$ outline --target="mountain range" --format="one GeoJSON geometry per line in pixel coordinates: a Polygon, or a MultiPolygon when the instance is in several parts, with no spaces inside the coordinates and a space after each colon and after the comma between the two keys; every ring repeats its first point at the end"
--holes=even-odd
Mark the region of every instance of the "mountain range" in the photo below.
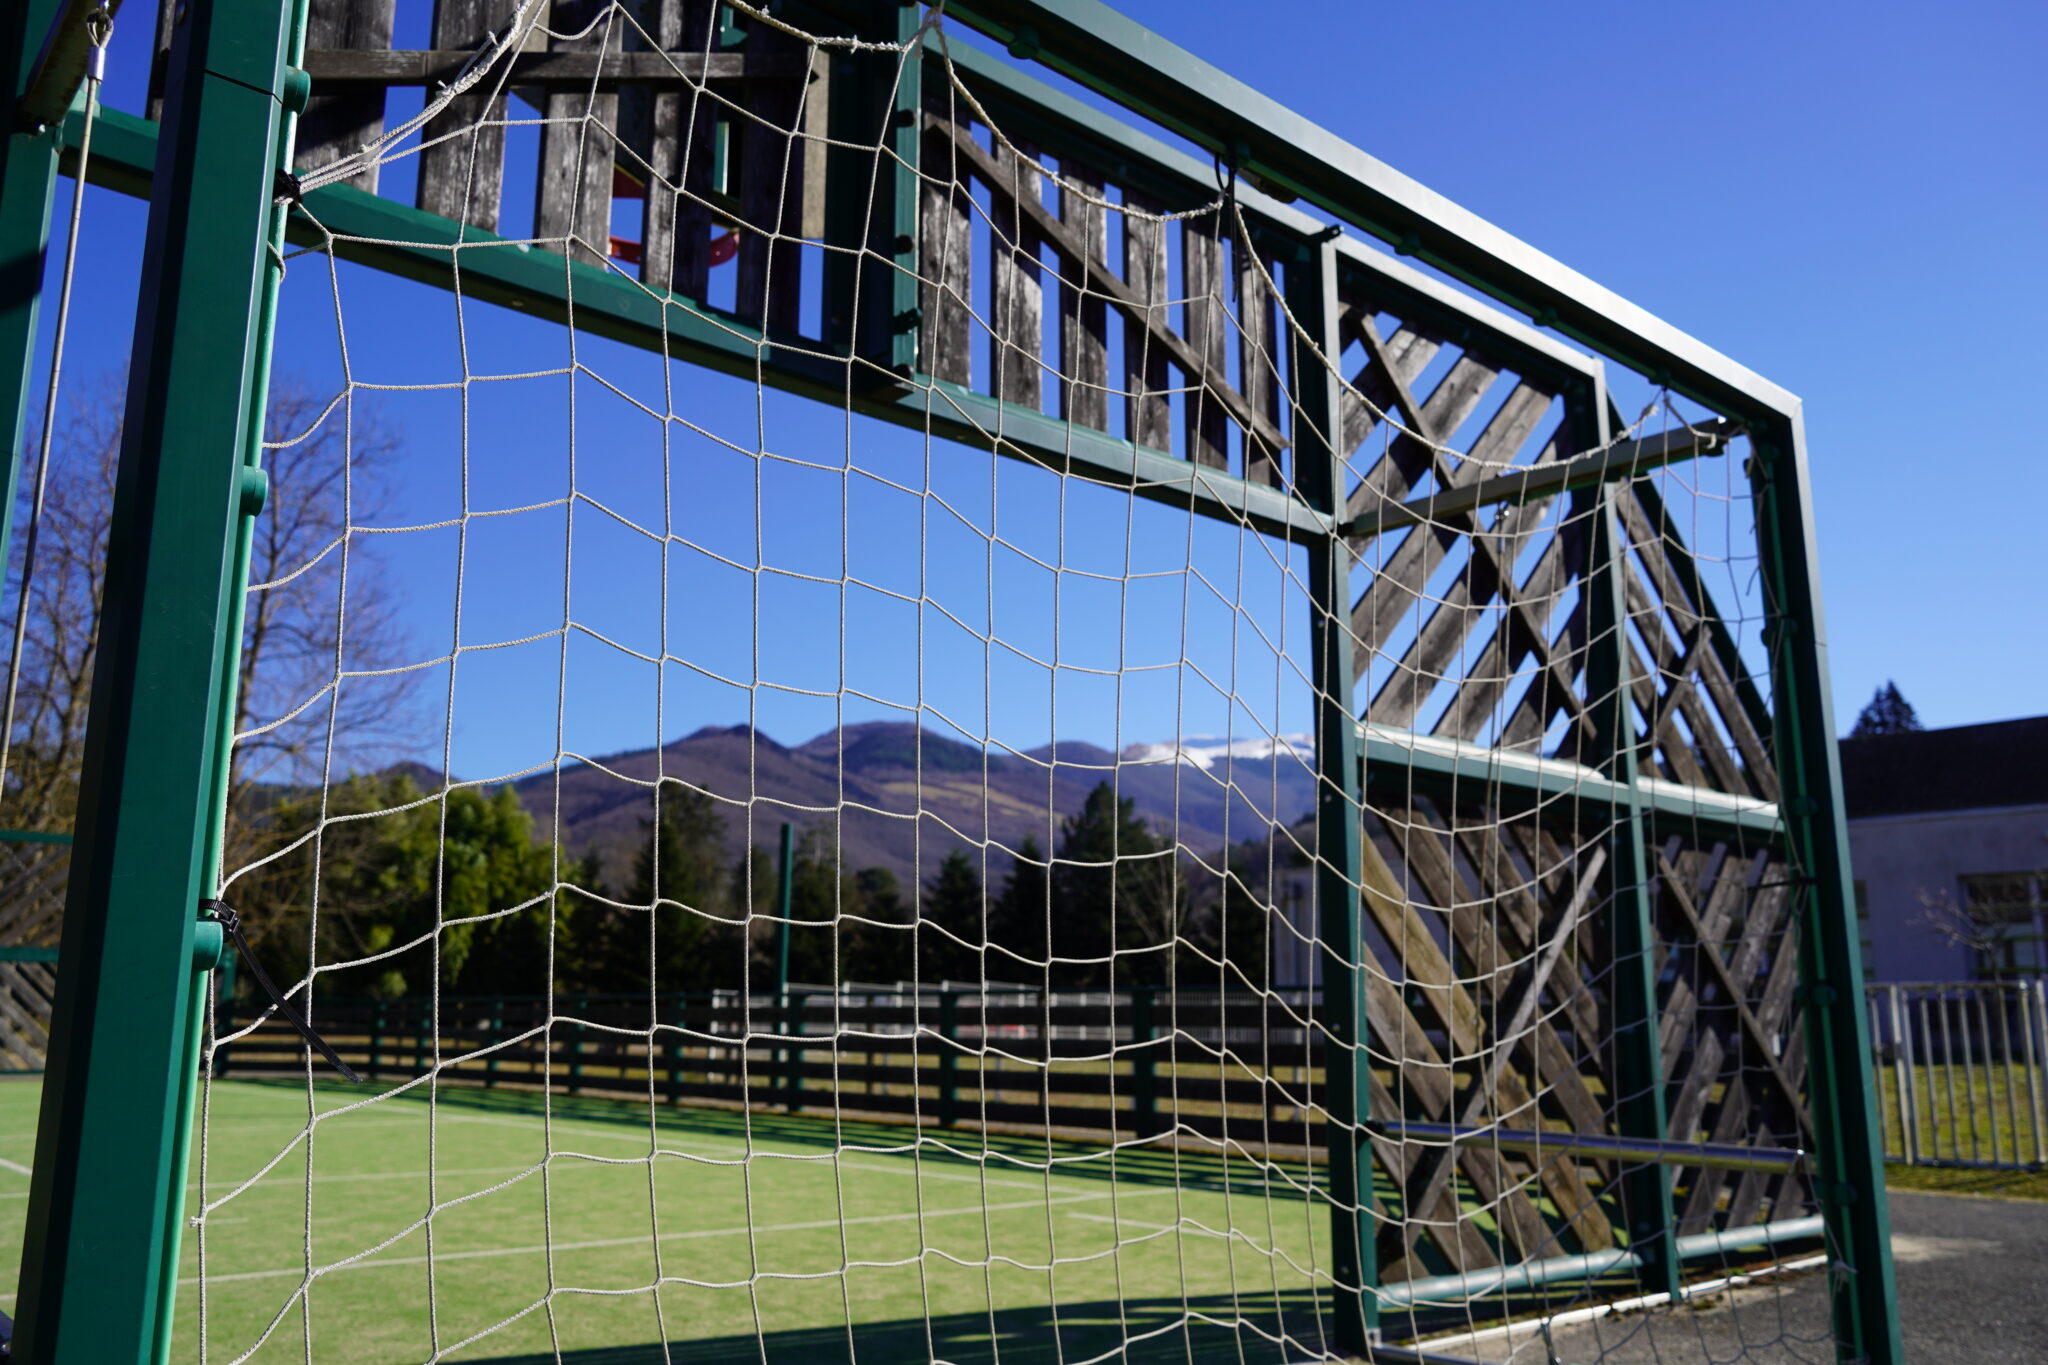
{"type": "Polygon", "coordinates": [[[744,726],[703,729],[660,748],[612,755],[523,779],[515,788],[543,834],[556,830],[571,854],[596,853],[613,879],[625,876],[653,811],[652,788],[657,776],[680,780],[719,799],[733,856],[749,842],[773,848],[784,820],[804,830],[837,826],[844,868],[886,867],[905,883],[926,877],[953,848],[990,842],[989,877],[1005,873],[1011,851],[1031,836],[1048,852],[1057,846],[1061,821],[1079,810],[1095,785],[1110,780],[1153,830],[1203,854],[1251,837],[1275,823],[1291,824],[1311,811],[1314,795],[1312,757],[1306,736],[1250,740],[1197,739],[1128,747],[1120,754],[1087,742],[1061,741],[1021,754],[988,750],[905,723],[875,722],[842,727],[790,748],[744,726]]]}

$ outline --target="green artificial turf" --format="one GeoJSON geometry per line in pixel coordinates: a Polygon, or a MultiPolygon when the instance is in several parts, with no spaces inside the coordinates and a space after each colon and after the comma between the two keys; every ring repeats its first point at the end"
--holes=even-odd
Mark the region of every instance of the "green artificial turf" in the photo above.
{"type": "MultiPolygon", "coordinates": [[[[921,1143],[909,1128],[756,1115],[559,1096],[544,1110],[539,1094],[446,1087],[430,1107],[423,1089],[368,1098],[360,1090],[223,1081],[210,1087],[205,1144],[195,1144],[173,1360],[197,1361],[203,1313],[207,1361],[303,1361],[307,1355],[357,1364],[536,1357],[618,1365],[665,1359],[656,1342],[672,1342],[675,1360],[794,1362],[941,1358],[964,1361],[1089,1359],[1143,1337],[1130,1358],[1298,1359],[1324,1346],[1311,1266],[1328,1266],[1328,1206],[1264,1175],[1250,1161],[1029,1140],[928,1133],[921,1143]],[[1282,1330],[1296,1337],[1290,1350],[1267,1341],[1282,1330]]],[[[18,1263],[37,1085],[0,1085],[0,1272],[10,1286],[18,1263]]]]}

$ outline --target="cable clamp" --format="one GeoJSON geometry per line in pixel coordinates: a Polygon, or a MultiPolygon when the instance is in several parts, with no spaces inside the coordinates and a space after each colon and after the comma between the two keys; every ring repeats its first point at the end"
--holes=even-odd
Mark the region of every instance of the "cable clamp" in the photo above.
{"type": "Polygon", "coordinates": [[[254,979],[271,1000],[273,1010],[294,1028],[311,1048],[315,1050],[341,1075],[351,1083],[360,1083],[362,1078],[349,1067],[276,987],[258,961],[245,938],[237,912],[224,901],[209,898],[199,901],[200,918],[217,924],[236,949],[254,979]]]}

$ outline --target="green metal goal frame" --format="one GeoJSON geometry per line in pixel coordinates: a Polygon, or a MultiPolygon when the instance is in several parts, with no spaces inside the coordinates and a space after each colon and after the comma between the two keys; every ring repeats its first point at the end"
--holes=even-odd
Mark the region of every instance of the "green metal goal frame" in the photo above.
{"type": "MultiPolygon", "coordinates": [[[[92,180],[151,200],[108,568],[108,586],[29,1211],[15,1356],[38,1365],[154,1364],[168,1356],[205,972],[221,949],[194,914],[213,887],[250,520],[261,503],[260,423],[285,214],[273,193],[308,86],[302,64],[305,0],[186,0],[177,6],[161,126],[107,110],[96,128],[92,180]]],[[[1297,243],[1286,300],[1295,317],[1335,355],[1337,273],[1383,259],[1283,203],[1295,197],[1748,430],[1757,542],[1774,628],[1768,636],[1780,809],[1707,811],[1706,819],[1780,833],[1809,886],[1800,967],[1819,1200],[1835,1267],[1834,1328],[1840,1360],[1902,1360],[1828,669],[1801,407],[1796,397],[1093,0],[950,0],[948,15],[1233,164],[1297,243]]],[[[1466,760],[1382,742],[1354,720],[1339,452],[1307,435],[1337,411],[1338,381],[1318,367],[1297,389],[1301,498],[1229,478],[1179,484],[1171,495],[1199,511],[1306,538],[1315,603],[1323,932],[1330,942],[1358,942],[1361,784],[1374,765],[1455,779],[1466,760]]],[[[66,123],[9,133],[0,163],[0,425],[11,439],[0,547],[14,506],[54,185],[76,147],[77,108],[66,123]]],[[[864,412],[984,446],[992,443],[1111,483],[1163,485],[1180,461],[986,397],[948,389],[952,420],[898,390],[855,395],[864,412]]],[[[733,327],[575,264],[576,325],[751,377],[760,355],[733,327]]],[[[1376,1327],[1368,1149],[1360,1136],[1330,1153],[1340,1305],[1339,1339],[1363,1350],[1376,1327]]],[[[357,260],[445,285],[438,254],[395,243],[454,244],[464,231],[445,220],[340,185],[315,192],[323,222],[385,246],[353,247],[357,260]]],[[[1644,829],[1703,811],[1639,780],[1632,746],[1613,743],[1598,786],[1573,789],[1620,812],[1616,884],[1644,888],[1644,829]]],[[[560,320],[568,295],[561,261],[494,252],[465,263],[465,292],[560,320]]],[[[1509,348],[1604,392],[1574,351],[1412,271],[1402,286],[1509,348]]],[[[73,0],[22,0],[0,23],[0,63],[20,101],[52,26],[93,8],[73,0]]],[[[1614,512],[1597,477],[1578,494],[1595,515],[1594,619],[1622,618],[1614,512]]],[[[1077,103],[963,48],[953,55],[1030,115],[1056,125],[1082,116],[1077,103]]],[[[1655,983],[1647,951],[1615,997],[1636,1066],[1655,1068],[1655,983]]],[[[922,10],[900,0],[823,0],[877,39],[915,39],[922,10]]],[[[844,368],[775,351],[767,382],[836,403],[845,402],[844,368]]],[[[1365,1038],[1363,992],[1355,969],[1326,989],[1325,1022],[1339,1042],[1365,1038]]],[[[1665,1138],[1660,1087],[1636,1083],[1619,1119],[1630,1138],[1665,1138]]],[[[1326,1095],[1334,1115],[1367,1116],[1363,1050],[1351,1075],[1333,1069],[1326,1095]]],[[[1186,175],[1210,170],[1137,132],[1110,127],[1136,156],[1186,175]]],[[[1670,1226],[1668,1173],[1651,1165],[1629,1202],[1666,1211],[1648,1246],[1670,1226]]],[[[1678,1254],[1635,1257],[1649,1290],[1678,1288],[1678,1254]]],[[[1649,892],[1639,889],[1616,932],[1648,948],[1649,892]]],[[[897,242],[915,238],[916,185],[898,178],[897,242]]],[[[1483,779],[1540,793],[1548,777],[1491,765],[1483,779]]],[[[898,273],[891,317],[916,309],[915,273],[898,273]]],[[[915,369],[916,337],[900,330],[888,340],[891,362],[915,369]]],[[[915,117],[896,120],[899,154],[916,164],[915,117]]],[[[898,112],[918,109],[915,53],[898,112]]],[[[1615,649],[1590,665],[1617,677],[1621,631],[1615,649]]],[[[1612,735],[1626,720],[1619,701],[1599,722],[1612,735]]]]}

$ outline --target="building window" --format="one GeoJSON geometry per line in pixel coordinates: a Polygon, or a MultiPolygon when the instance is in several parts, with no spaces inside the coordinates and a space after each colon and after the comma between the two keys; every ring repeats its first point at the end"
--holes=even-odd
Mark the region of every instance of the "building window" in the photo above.
{"type": "Polygon", "coordinates": [[[1962,905],[1977,937],[1975,970],[1980,979],[2028,979],[2048,974],[2048,871],[1965,876],[1962,880],[1962,905]]]}

